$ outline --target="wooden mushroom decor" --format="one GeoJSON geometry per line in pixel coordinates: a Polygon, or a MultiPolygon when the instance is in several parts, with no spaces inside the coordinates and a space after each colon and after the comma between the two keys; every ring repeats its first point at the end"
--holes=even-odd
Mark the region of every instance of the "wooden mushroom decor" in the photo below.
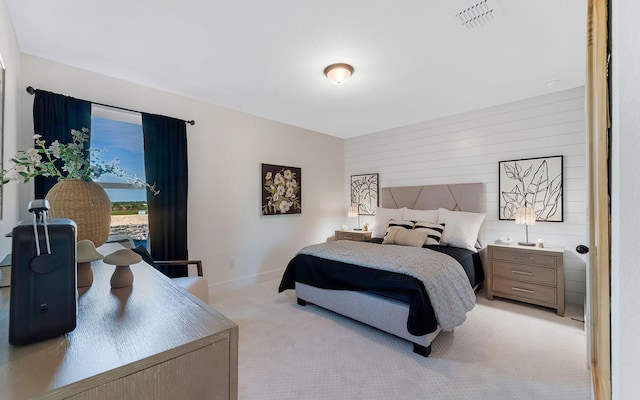
{"type": "Polygon", "coordinates": [[[91,268],[91,262],[99,260],[103,258],[103,255],[96,250],[94,243],[90,240],[80,240],[77,244],[77,288],[89,287],[93,282],[93,272],[91,268]]]}
{"type": "Polygon", "coordinates": [[[121,249],[104,257],[103,261],[104,263],[117,266],[110,280],[111,286],[113,288],[121,288],[133,285],[134,277],[129,265],[138,263],[142,261],[141,256],[130,249],[121,249]]]}

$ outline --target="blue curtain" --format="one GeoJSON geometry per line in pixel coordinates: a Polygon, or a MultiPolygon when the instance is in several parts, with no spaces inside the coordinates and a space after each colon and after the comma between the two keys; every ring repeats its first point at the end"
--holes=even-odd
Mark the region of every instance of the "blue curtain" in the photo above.
{"type": "MultiPolygon", "coordinates": [[[[144,143],[145,171],[147,183],[155,184],[160,193],[155,196],[151,193],[147,192],[151,254],[154,260],[188,260],[187,239],[187,203],[188,179],[186,125],[185,121],[164,116],[142,113],[142,120],[144,143]]],[[[161,272],[170,277],[187,276],[187,267],[164,269],[160,266],[161,272]]]]}
{"type": "MultiPolygon", "coordinates": [[[[41,135],[48,145],[57,140],[61,143],[72,143],[71,129],[79,130],[83,128],[91,129],[91,102],[71,97],[36,89],[33,107],[34,132],[41,135]]],[[[34,199],[41,199],[45,197],[49,190],[58,180],[53,177],[36,177],[34,180],[34,199]]],[[[89,147],[88,141],[85,146],[89,147]]]]}

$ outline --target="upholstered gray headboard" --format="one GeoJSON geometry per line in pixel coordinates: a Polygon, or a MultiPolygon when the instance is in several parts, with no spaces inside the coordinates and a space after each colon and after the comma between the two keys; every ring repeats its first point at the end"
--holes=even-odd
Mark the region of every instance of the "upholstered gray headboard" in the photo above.
{"type": "Polygon", "coordinates": [[[380,193],[380,206],[384,208],[399,208],[406,207],[411,209],[426,210],[438,209],[440,207],[456,211],[481,212],[486,212],[486,200],[484,194],[484,183],[469,183],[467,184],[433,185],[394,187],[381,188],[380,193]]]}

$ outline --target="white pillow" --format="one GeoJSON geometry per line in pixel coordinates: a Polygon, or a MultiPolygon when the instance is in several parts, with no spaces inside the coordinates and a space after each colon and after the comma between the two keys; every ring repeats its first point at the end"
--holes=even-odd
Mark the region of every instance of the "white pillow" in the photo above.
{"type": "Polygon", "coordinates": [[[438,223],[438,210],[425,210],[405,209],[403,216],[404,220],[414,221],[418,221],[434,223],[438,223]]]}
{"type": "Polygon", "coordinates": [[[458,211],[452,211],[441,208],[439,210],[439,223],[444,225],[444,230],[439,244],[469,249],[477,252],[475,246],[482,223],[486,217],[486,213],[477,213],[458,211]]]}
{"type": "Polygon", "coordinates": [[[375,214],[375,220],[372,232],[372,238],[380,238],[384,237],[391,219],[401,220],[406,209],[406,208],[395,209],[391,209],[378,207],[375,214]]]}

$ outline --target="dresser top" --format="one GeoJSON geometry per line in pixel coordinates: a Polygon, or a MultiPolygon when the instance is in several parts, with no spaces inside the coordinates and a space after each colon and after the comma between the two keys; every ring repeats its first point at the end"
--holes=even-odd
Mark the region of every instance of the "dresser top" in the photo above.
{"type": "MultiPolygon", "coordinates": [[[[236,325],[224,316],[171,283],[169,279],[144,262],[130,266],[134,275],[133,287],[111,290],[110,279],[115,267],[96,260],[92,265],[94,281],[91,287],[79,289],[77,324],[76,330],[62,336],[25,346],[11,346],[8,342],[10,288],[0,288],[0,389],[0,397],[15,399],[38,397],[51,398],[63,398],[141,370],[210,344],[217,336],[225,334],[236,325]]],[[[122,247],[118,244],[105,244],[97,250],[106,255],[122,247]]]]}
{"type": "Polygon", "coordinates": [[[552,247],[548,247],[540,248],[536,246],[524,246],[516,244],[507,245],[501,244],[490,244],[487,246],[489,246],[512,249],[526,250],[535,251],[541,251],[564,252],[563,248],[552,247]]]}

